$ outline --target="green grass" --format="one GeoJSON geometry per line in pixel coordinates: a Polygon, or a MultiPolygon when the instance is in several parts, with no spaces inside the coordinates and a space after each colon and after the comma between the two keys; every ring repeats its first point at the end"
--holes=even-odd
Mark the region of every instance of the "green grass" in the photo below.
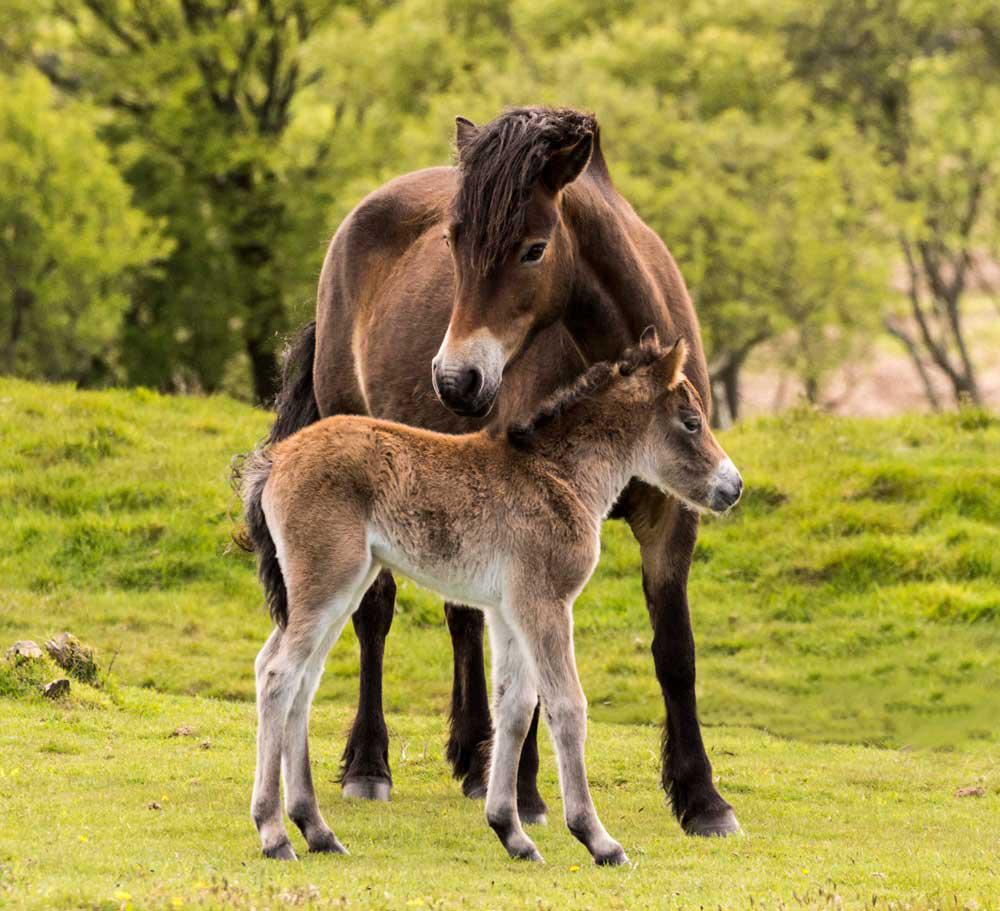
{"type": "MultiPolygon", "coordinates": [[[[730,517],[704,523],[689,588],[699,646],[699,700],[715,770],[748,832],[746,839],[708,844],[684,839],[668,816],[657,783],[657,730],[664,709],[652,671],[636,547],[623,523],[607,523],[600,569],[576,606],[577,650],[594,723],[588,752],[600,810],[639,866],[630,871],[596,871],[556,821],[536,839],[550,866],[533,871],[505,863],[476,806],[462,799],[442,760],[451,652],[438,600],[403,581],[386,660],[386,691],[397,785],[393,806],[343,805],[332,782],[356,690],[357,642],[347,633],[328,662],[315,713],[317,779],[334,828],[353,851],[351,859],[312,858],[280,870],[259,861],[247,810],[252,769],[252,662],[269,629],[249,557],[227,551],[235,503],[227,487],[228,460],[264,433],[268,416],[227,399],[166,398],[142,390],[92,393],[4,380],[0,382],[0,645],[68,630],[98,648],[103,669],[114,659],[114,692],[75,688],[71,702],[55,706],[0,672],[0,906],[117,907],[172,903],[263,907],[284,897],[305,903],[314,884],[323,899],[361,907],[746,907],[769,896],[813,908],[904,898],[919,908],[969,900],[997,904],[1000,812],[996,763],[1000,702],[1000,421],[983,412],[874,421],[833,420],[807,411],[747,424],[722,437],[749,485],[744,503],[730,517]],[[985,798],[955,799],[955,788],[981,781],[985,798]],[[179,723],[196,727],[195,738],[167,737],[179,723]]],[[[552,759],[545,754],[545,795],[557,805],[552,759]]]]}

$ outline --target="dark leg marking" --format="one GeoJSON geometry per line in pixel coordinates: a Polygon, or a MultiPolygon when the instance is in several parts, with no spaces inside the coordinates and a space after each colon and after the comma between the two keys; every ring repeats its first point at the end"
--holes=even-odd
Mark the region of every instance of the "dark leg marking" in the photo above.
{"type": "Polygon", "coordinates": [[[463,793],[470,798],[485,799],[488,779],[490,745],[492,737],[492,724],[485,676],[483,643],[484,619],[481,611],[445,603],[445,613],[452,640],[454,656],[454,668],[450,723],[450,735],[447,747],[447,757],[452,766],[454,777],[462,780],[463,793]]]}
{"type": "Polygon", "coordinates": [[[343,754],[341,776],[342,792],[345,797],[388,801],[391,795],[392,781],[388,758],[388,733],[384,717],[382,701],[382,678],[385,641],[393,619],[396,586],[391,573],[383,569],[369,588],[353,618],[353,623],[360,645],[360,670],[359,707],[343,754]]]}

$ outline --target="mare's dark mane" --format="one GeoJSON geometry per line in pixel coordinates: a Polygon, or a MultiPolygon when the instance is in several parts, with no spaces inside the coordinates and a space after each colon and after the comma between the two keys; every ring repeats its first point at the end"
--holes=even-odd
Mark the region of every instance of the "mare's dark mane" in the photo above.
{"type": "Polygon", "coordinates": [[[597,134],[597,121],[593,115],[573,110],[535,107],[509,109],[488,124],[478,128],[474,135],[460,147],[457,157],[462,179],[452,207],[452,217],[471,238],[470,248],[474,267],[484,275],[494,268],[522,237],[524,230],[525,210],[533,189],[554,152],[572,145],[588,134],[597,134]]]}
{"type": "Polygon", "coordinates": [[[558,420],[582,401],[590,398],[609,387],[616,378],[629,375],[639,368],[651,365],[664,356],[666,350],[658,344],[633,346],[624,352],[622,358],[616,361],[604,361],[595,363],[574,382],[556,391],[542,402],[536,412],[529,419],[513,423],[506,428],[506,439],[516,448],[524,450],[530,449],[540,432],[558,420]]]}

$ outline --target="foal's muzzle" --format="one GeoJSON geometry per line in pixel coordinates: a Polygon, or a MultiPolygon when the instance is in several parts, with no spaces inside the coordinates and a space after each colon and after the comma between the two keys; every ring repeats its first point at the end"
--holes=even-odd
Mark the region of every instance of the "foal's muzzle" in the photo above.
{"type": "Polygon", "coordinates": [[[733,507],[740,499],[743,489],[743,480],[731,459],[726,458],[719,465],[711,482],[708,507],[714,512],[719,513],[724,512],[733,507]]]}

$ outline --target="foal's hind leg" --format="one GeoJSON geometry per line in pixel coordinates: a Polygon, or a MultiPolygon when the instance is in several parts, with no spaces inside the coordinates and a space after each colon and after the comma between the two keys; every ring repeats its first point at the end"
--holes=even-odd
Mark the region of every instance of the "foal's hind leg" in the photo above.
{"type": "Polygon", "coordinates": [[[513,630],[499,614],[489,616],[490,639],[493,668],[496,725],[493,741],[486,804],[487,819],[511,857],[539,861],[543,860],[534,844],[524,831],[518,813],[516,791],[518,765],[525,736],[530,728],[537,701],[537,694],[530,664],[513,630]]]}
{"type": "Polygon", "coordinates": [[[321,678],[327,654],[338,639],[347,621],[347,610],[334,622],[320,644],[308,660],[304,669],[300,686],[291,707],[286,724],[283,745],[282,764],[285,786],[285,804],[289,816],[302,833],[311,851],[318,852],[347,854],[346,850],[324,820],[319,808],[312,779],[308,746],[308,726],[311,705],[321,678]]]}

